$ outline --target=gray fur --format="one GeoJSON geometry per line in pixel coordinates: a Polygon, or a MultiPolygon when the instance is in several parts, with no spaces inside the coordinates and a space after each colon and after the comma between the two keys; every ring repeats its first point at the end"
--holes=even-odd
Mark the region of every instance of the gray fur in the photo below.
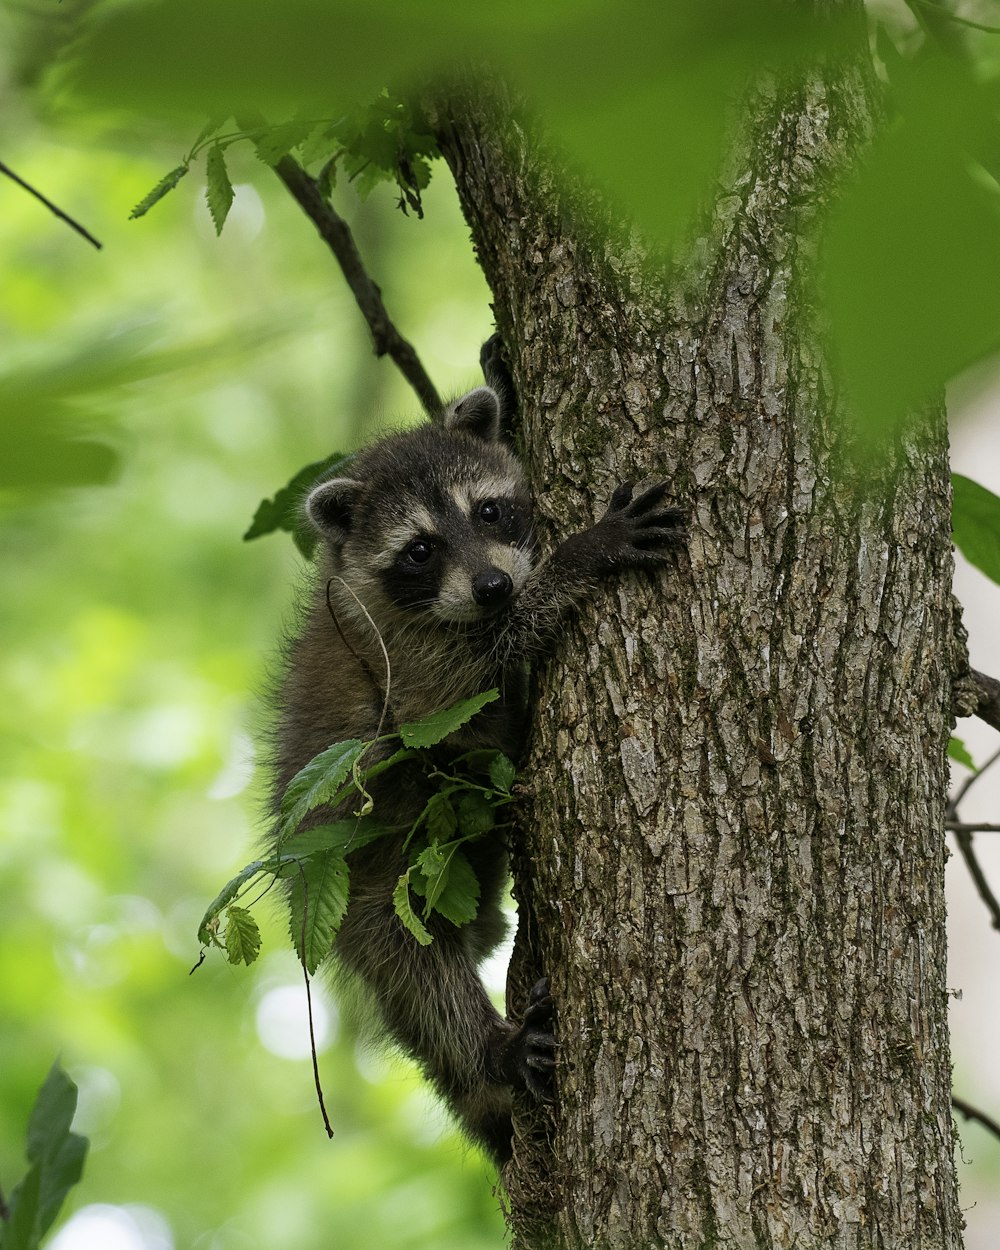
{"type": "MultiPolygon", "coordinates": [[[[275,807],[287,782],[308,760],[334,742],[350,738],[366,739],[495,686],[502,694],[462,733],[456,751],[478,745],[498,747],[517,759],[525,727],[526,665],[550,649],[568,612],[594,590],[602,576],[629,566],[657,564],[680,537],[679,510],[660,506],[663,486],[632,499],[631,488],[620,488],[601,523],[561,544],[548,561],[536,567],[528,493],[522,467],[498,438],[502,406],[494,390],[483,386],[451,405],[439,422],[383,438],[352,458],[349,478],[320,484],[309,494],[305,509],[323,539],[299,636],[290,650],[279,700],[273,792],[275,807]],[[482,607],[473,595],[473,580],[485,567],[498,583],[510,578],[510,599],[482,607]],[[434,593],[420,591],[429,569],[436,577],[434,593]]],[[[481,884],[477,919],[460,929],[437,916],[429,923],[435,940],[424,948],[405,930],[392,910],[391,890],[406,865],[401,841],[384,837],[351,857],[351,901],[332,953],[372,996],[387,1036],[417,1060],[468,1132],[501,1163],[510,1156],[510,1081],[520,1082],[526,1042],[518,1024],[496,1013],[478,976],[477,966],[504,936],[500,901],[506,879],[506,851],[499,839],[482,838],[464,847],[481,884]]],[[[409,825],[428,798],[427,781],[417,771],[372,787],[376,810],[387,824],[409,825]]],[[[333,812],[312,812],[311,824],[328,822],[333,812]]]]}

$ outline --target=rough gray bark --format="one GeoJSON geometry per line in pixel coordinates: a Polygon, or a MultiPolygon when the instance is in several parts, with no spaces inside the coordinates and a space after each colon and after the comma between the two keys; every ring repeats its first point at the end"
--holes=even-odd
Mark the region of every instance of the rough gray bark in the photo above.
{"type": "Polygon", "coordinates": [[[507,1180],[518,1247],[956,1247],[961,1244],[949,1101],[942,832],[954,653],[946,434],[940,412],[921,417],[860,490],[849,486],[839,402],[823,359],[807,278],[816,211],[871,130],[873,88],[863,66],[845,63],[816,72],[806,85],[758,86],[747,109],[711,227],[670,281],[653,282],[621,245],[592,243],[572,222],[582,218],[526,132],[503,124],[495,101],[454,92],[438,123],[512,359],[523,408],[524,450],[547,529],[563,534],[596,517],[617,481],[665,473],[691,514],[689,554],[656,578],[628,576],[582,617],[541,682],[516,884],[522,922],[511,985],[514,1004],[541,971],[550,977],[559,1012],[559,1099],[550,1113],[523,1107],[507,1180]]]}

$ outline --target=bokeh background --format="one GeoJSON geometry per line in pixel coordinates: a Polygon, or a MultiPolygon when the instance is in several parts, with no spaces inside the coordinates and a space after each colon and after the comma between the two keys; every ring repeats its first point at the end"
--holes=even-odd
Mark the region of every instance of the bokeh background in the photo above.
{"type": "MultiPolygon", "coordinates": [[[[59,1250],[364,1250],[373,1246],[473,1250],[505,1244],[499,1199],[484,1161],[458,1138],[408,1065],[369,1053],[319,984],[316,989],[321,1076],[336,1137],[327,1141],[314,1096],[301,979],[276,910],[268,913],[263,958],[251,969],[229,967],[216,952],[194,973],[197,922],[219,887],[251,857],[260,830],[253,747],[269,671],[303,564],[286,535],[241,541],[256,507],[301,466],[415,414],[414,400],[389,363],[373,360],[367,330],[327,251],[289,197],[248,149],[228,154],[238,194],[223,236],[217,239],[195,174],[140,222],[127,214],[190,145],[190,131],[128,129],[95,115],[48,109],[33,87],[24,51],[1,70],[2,159],[84,223],[105,243],[98,253],[10,182],[1,178],[0,424],[9,465],[25,458],[24,432],[50,434],[54,458],[67,430],[113,449],[105,454],[82,442],[68,461],[99,484],[59,484],[60,466],[0,489],[0,1179],[6,1192],[23,1170],[23,1131],[36,1090],[57,1054],[81,1089],[76,1128],[92,1139],[85,1173],[51,1244],[59,1250]]],[[[448,178],[440,170],[425,197],[425,220],[402,216],[384,187],[366,205],[340,198],[389,307],[443,392],[476,383],[478,347],[493,329],[488,299],[448,178]]],[[[949,865],[956,1091],[1000,1116],[1000,943],[956,858],[949,865]]],[[[984,366],[953,388],[956,468],[1000,493],[1000,391],[984,366]]],[[[990,1250],[1000,1242],[1000,1143],[976,1125],[961,1125],[960,1168],[970,1250],[990,1250]]],[[[966,605],[974,664],[994,673],[1000,588],[962,566],[957,591],[966,605]]],[[[1000,788],[986,778],[963,805],[965,819],[1000,819],[1000,788]]],[[[992,752],[997,735],[971,722],[960,729],[978,763],[992,752]]],[[[0,10],[0,48],[22,31],[0,10]]],[[[1000,888],[1000,854],[984,847],[984,863],[1000,888]]],[[[499,994],[504,968],[489,972],[499,994]]]]}

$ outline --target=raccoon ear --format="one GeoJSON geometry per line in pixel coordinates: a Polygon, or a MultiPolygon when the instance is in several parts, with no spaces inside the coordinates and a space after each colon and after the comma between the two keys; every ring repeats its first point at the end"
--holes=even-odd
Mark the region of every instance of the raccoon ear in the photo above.
{"type": "Polygon", "coordinates": [[[307,497],[305,505],[307,514],[313,525],[335,546],[342,545],[350,531],[352,512],[361,488],[361,483],[352,479],[340,478],[327,481],[314,488],[307,497]]]}
{"type": "Polygon", "coordinates": [[[490,387],[484,386],[475,389],[454,402],[446,409],[443,422],[445,429],[465,432],[489,442],[498,441],[500,426],[501,406],[498,394],[490,387]]]}

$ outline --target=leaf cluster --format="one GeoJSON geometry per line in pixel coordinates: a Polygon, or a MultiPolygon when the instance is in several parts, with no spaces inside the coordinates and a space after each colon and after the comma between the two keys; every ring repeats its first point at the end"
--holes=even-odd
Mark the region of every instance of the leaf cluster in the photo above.
{"type": "Polygon", "coordinates": [[[335,119],[294,118],[275,125],[261,124],[220,135],[225,119],[214,119],[205,126],[180,164],[166,174],[130,212],[130,220],[142,217],[177,186],[201,154],[205,153],[206,200],[217,233],[221,233],[235,197],[225,152],[234,143],[251,141],[260,160],[268,166],[277,166],[285,157],[294,155],[306,168],[318,167],[317,185],[326,199],[331,196],[339,168],[364,199],[382,182],[395,182],[399,192],[398,205],[404,213],[410,210],[423,217],[421,194],[431,180],[430,162],[438,153],[437,143],[424,116],[414,105],[383,91],[372,103],[335,119]]]}
{"type": "Polygon", "coordinates": [[[391,898],[398,918],[415,939],[426,946],[434,939],[428,924],[435,914],[457,927],[469,923],[478,913],[479,883],[462,847],[496,828],[499,810],[510,802],[515,770],[511,761],[498,750],[476,750],[459,757],[443,771],[432,750],[500,695],[495,688],[367,741],[353,739],[333,744],[308,762],[290,781],[280,802],[280,815],[273,854],[246,865],[213,900],[197,932],[202,945],[222,948],[231,963],[252,963],[260,953],[261,933],[249,909],[240,903],[252,892],[261,897],[279,879],[288,879],[291,939],[302,965],[311,976],[329,952],[346,912],[350,896],[350,856],[361,848],[385,836],[401,837],[409,863],[398,879],[391,898]],[[371,779],[404,765],[422,768],[435,784],[432,794],[412,824],[403,828],[384,825],[367,787],[371,779]],[[317,807],[341,807],[353,800],[359,804],[351,816],[303,830],[300,826],[317,807]],[[373,754],[382,757],[366,766],[373,754]]]}
{"type": "Polygon", "coordinates": [[[28,1122],[26,1149],[29,1169],[13,1191],[0,1223],[0,1247],[4,1250],[35,1250],[55,1219],[68,1192],[80,1179],[88,1146],[88,1139],[69,1130],[77,1104],[77,1088],[56,1060],[38,1094],[28,1122]]]}

